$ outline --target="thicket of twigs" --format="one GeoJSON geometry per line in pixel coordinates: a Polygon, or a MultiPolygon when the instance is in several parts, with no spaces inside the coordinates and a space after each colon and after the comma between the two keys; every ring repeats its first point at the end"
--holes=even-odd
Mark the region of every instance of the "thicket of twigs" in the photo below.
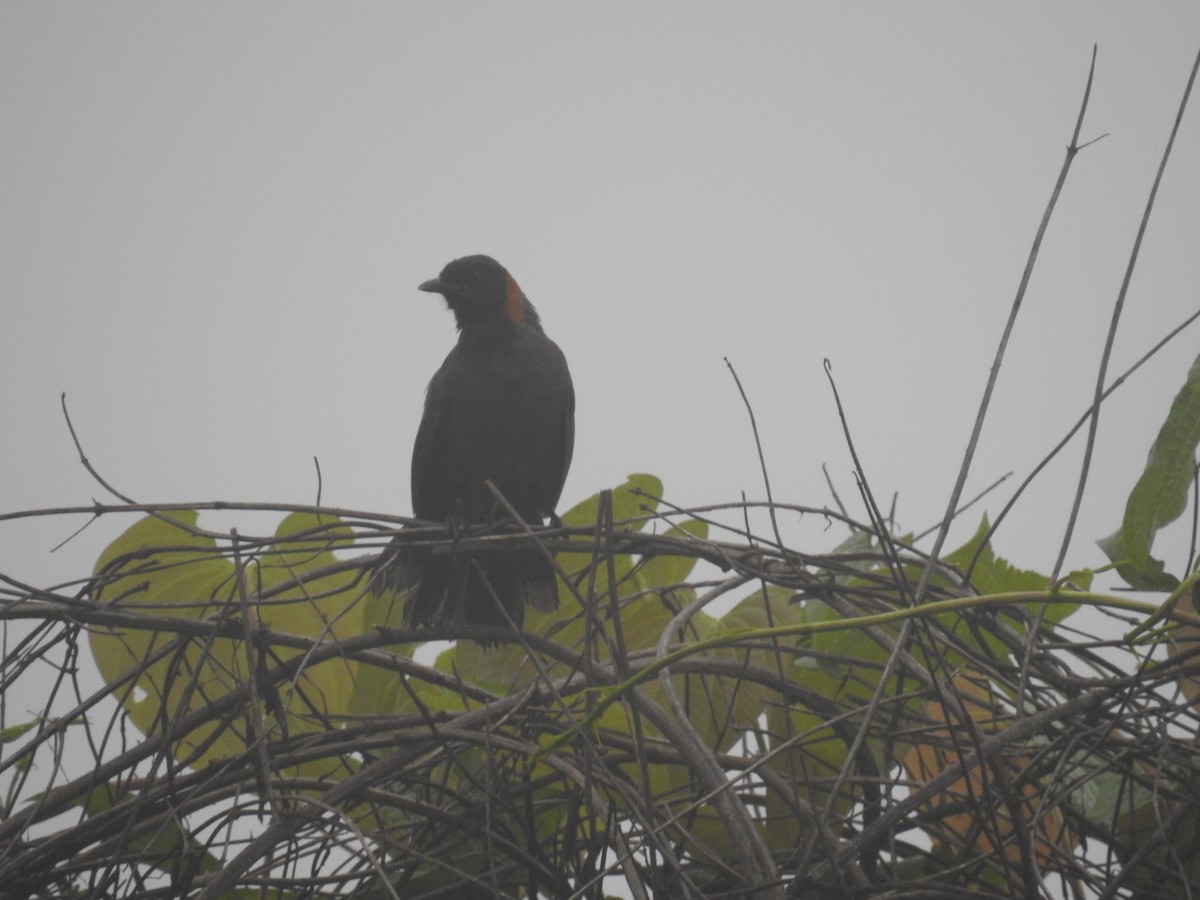
{"type": "MultiPolygon", "coordinates": [[[[95,513],[140,515],[88,573],[51,590],[2,579],[0,612],[7,634],[0,680],[0,894],[17,897],[694,897],[1188,897],[1200,890],[1200,783],[1196,748],[1200,637],[1194,576],[1172,577],[1149,554],[1155,530],[1182,511],[1192,480],[1200,405],[1200,365],[1178,396],[1147,470],[1172,489],[1132,494],[1124,528],[1104,545],[1130,585],[1167,591],[1164,607],[1090,591],[1090,573],[1024,573],[991,554],[986,522],[964,547],[945,548],[975,442],[930,553],[891,532],[863,480],[864,517],[776,504],[679,511],[662,501],[658,480],[642,475],[565,513],[562,528],[530,532],[405,531],[443,552],[501,552],[532,541],[556,558],[562,577],[558,612],[527,615],[524,631],[401,628],[402,597],[374,587],[380,553],[396,533],[399,519],[348,510],[272,507],[288,514],[273,536],[205,532],[195,510],[166,506],[96,507],[95,513]],[[794,514],[827,517],[846,532],[838,551],[814,555],[786,545],[774,523],[794,514]],[[1100,635],[1082,608],[1107,612],[1115,627],[1100,635]],[[92,656],[104,682],[81,678],[83,656],[92,656]]],[[[1079,150],[1077,125],[1058,186],[1079,150]]],[[[1113,385],[1101,368],[1096,404],[1113,385]]]]}
{"type": "MultiPolygon", "coordinates": [[[[992,558],[977,538],[938,565],[863,523],[837,553],[813,557],[780,546],[767,535],[712,536],[704,513],[664,510],[644,475],[571,511],[562,530],[540,536],[570,579],[559,614],[530,617],[524,636],[479,632],[504,643],[489,650],[462,638],[430,666],[411,658],[420,641],[453,635],[399,630],[397,599],[370,591],[371,550],[385,545],[388,525],[366,516],[314,510],[293,512],[276,536],[207,535],[186,511],[156,509],[110,547],[92,579],[70,591],[8,591],[2,616],[38,623],[3,659],[3,691],[26,706],[48,663],[60,673],[48,700],[74,697],[70,713],[4,725],[0,881],[13,896],[214,897],[602,896],[605,888],[645,896],[1180,896],[1196,886],[1196,670],[1195,617],[1176,609],[1184,628],[1145,645],[1101,641],[1072,627],[1070,615],[1080,604],[1138,611],[1143,605],[1049,584],[992,558]],[[79,683],[76,660],[90,651],[108,682],[98,689],[79,683]],[[723,576],[701,584],[686,580],[696,558],[718,564],[723,576]],[[731,593],[743,598],[717,618],[705,610],[731,593]],[[928,570],[923,600],[913,593],[928,570]]],[[[510,534],[477,539],[500,547],[527,538],[510,534]]]]}

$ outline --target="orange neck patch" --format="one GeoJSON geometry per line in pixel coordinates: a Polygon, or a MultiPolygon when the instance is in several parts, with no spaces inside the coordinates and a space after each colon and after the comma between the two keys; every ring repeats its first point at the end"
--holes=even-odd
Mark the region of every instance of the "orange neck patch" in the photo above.
{"type": "Polygon", "coordinates": [[[506,293],[503,311],[506,316],[519,325],[525,325],[524,293],[510,275],[506,275],[506,293]]]}

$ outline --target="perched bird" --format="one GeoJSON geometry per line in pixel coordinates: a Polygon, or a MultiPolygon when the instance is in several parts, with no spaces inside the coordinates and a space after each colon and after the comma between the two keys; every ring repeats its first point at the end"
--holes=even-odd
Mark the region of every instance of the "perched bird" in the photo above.
{"type": "MultiPolygon", "coordinates": [[[[448,525],[452,528],[500,522],[512,518],[485,483],[489,480],[525,523],[535,526],[554,515],[572,457],[574,438],[574,389],[566,361],[559,347],[544,334],[537,312],[507,270],[488,255],[472,255],[449,262],[437,278],[422,283],[418,290],[441,294],[457,320],[458,341],[428,385],[425,406],[412,454],[411,491],[415,518],[448,525]]],[[[522,624],[526,603],[546,612],[557,606],[557,588],[553,566],[537,548],[471,553],[460,550],[439,555],[397,540],[389,580],[394,586],[411,588],[403,615],[407,624],[522,624]]]]}

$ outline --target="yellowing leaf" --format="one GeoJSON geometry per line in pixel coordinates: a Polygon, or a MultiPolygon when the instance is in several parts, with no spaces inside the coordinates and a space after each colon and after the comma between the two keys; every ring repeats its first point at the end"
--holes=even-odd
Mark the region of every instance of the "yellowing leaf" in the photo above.
{"type": "MultiPolygon", "coordinates": [[[[1003,863],[994,856],[999,852],[1012,863],[1020,860],[1022,853],[1010,806],[999,799],[989,803],[989,796],[997,797],[990,770],[1002,765],[1021,798],[1020,812],[1025,826],[1033,831],[1033,850],[1041,868],[1052,869],[1061,847],[1073,843],[1058,807],[1043,812],[1040,805],[1046,788],[1041,779],[1029,778],[1025,771],[1033,762],[1033,752],[1004,752],[969,770],[921,804],[935,852],[958,858],[993,857],[989,866],[993,873],[1003,871],[1003,863]],[[980,810],[988,810],[987,821],[980,821],[980,810]]],[[[935,725],[916,739],[902,763],[914,781],[914,791],[961,759],[957,748],[974,749],[970,731],[956,723],[954,729],[957,739],[952,742],[950,726],[935,725]]],[[[959,675],[952,684],[979,732],[986,736],[1000,732],[1008,725],[1009,716],[1000,698],[992,694],[986,679],[973,679],[959,675]]],[[[942,704],[932,701],[925,705],[927,714],[932,722],[947,722],[942,704]]]]}
{"type": "MultiPolygon", "coordinates": [[[[331,549],[345,545],[350,533],[338,522],[297,515],[288,517],[258,564],[251,556],[249,543],[240,553],[240,573],[213,538],[196,533],[197,512],[185,511],[140,519],[103,551],[95,567],[98,584],[93,599],[144,619],[140,624],[90,631],[89,638],[99,671],[108,683],[126,682],[116,693],[134,724],[146,734],[170,733],[175,757],[195,768],[243,752],[263,728],[267,737],[336,728],[354,704],[355,664],[339,656],[299,668],[282,686],[262,681],[263,674],[305,651],[276,645],[248,647],[242,637],[213,637],[205,633],[177,633],[170,620],[208,621],[240,624],[254,633],[261,627],[318,640],[332,640],[362,633],[361,590],[355,583],[356,574],[331,571],[338,561],[331,549]],[[246,688],[251,677],[262,702],[257,708],[246,702],[240,714],[216,716],[188,733],[178,733],[178,724],[185,716],[208,710],[221,699],[246,688]],[[146,617],[162,616],[164,628],[156,629],[146,617]]],[[[295,772],[313,776],[329,775],[331,763],[298,766],[295,772]]]]}

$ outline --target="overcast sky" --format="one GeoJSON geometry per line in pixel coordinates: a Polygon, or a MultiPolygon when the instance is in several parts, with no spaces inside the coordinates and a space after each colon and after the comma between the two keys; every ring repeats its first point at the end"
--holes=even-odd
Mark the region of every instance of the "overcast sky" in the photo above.
{"type": "MultiPolygon", "coordinates": [[[[1006,316],[1079,111],[1093,44],[1100,48],[1083,140],[1109,135],[1079,154],[1043,246],[967,491],[968,496],[1011,469],[1020,480],[1089,404],[1103,341],[1143,207],[1200,42],[1197,3],[923,4],[176,4],[0,4],[0,409],[0,511],[77,505],[108,498],[79,464],[58,405],[63,391],[90,460],[115,486],[140,501],[314,501],[319,456],[327,505],[409,513],[408,466],[426,384],[456,337],[441,299],[415,290],[454,256],[488,252],[511,269],[571,362],[578,397],[576,453],[562,508],[641,470],[660,475],[672,503],[695,505],[764,497],[749,422],[723,358],[734,364],[754,405],[777,500],[826,505],[822,463],[859,516],[848,454],[821,362],[830,359],[871,486],[886,505],[897,491],[900,527],[920,531],[943,514],[1006,316]]],[[[1159,195],[1117,340],[1112,372],[1119,373],[1200,302],[1200,101],[1194,96],[1159,195]]],[[[1068,566],[1102,565],[1094,540],[1113,531],[1157,429],[1200,344],[1194,328],[1126,385],[1104,410],[1091,485],[1068,566]]],[[[45,585],[87,573],[100,549],[132,520],[104,519],[55,555],[48,552],[85,520],[84,516],[0,523],[0,570],[45,585]]],[[[997,537],[997,551],[1023,566],[1049,571],[1067,518],[1083,443],[1077,443],[1043,476],[997,537]]],[[[845,536],[818,523],[793,531],[800,550],[827,551],[845,536]]],[[[270,531],[262,519],[212,516],[208,525],[270,531]]],[[[983,505],[995,514],[1009,494],[1007,486],[983,505]]]]}

